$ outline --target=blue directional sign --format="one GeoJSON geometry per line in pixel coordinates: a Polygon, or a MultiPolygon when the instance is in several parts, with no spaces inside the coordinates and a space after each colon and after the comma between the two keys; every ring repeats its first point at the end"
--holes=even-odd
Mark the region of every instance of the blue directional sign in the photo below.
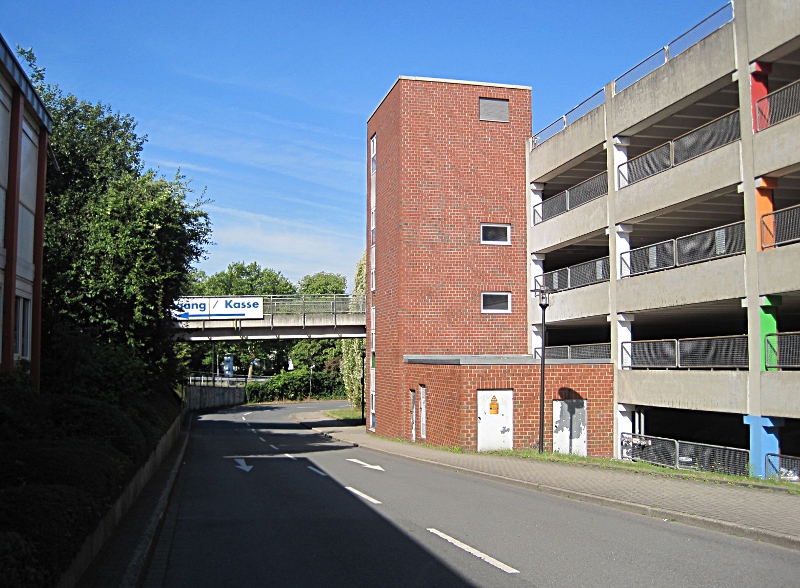
{"type": "Polygon", "coordinates": [[[222,320],[259,319],[263,318],[263,297],[246,296],[248,297],[187,297],[178,299],[174,303],[178,310],[172,312],[175,320],[222,320]]]}

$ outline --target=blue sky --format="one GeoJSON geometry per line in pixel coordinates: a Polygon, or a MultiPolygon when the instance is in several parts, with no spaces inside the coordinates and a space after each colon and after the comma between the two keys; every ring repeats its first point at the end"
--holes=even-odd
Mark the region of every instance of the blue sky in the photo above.
{"type": "Polygon", "coordinates": [[[140,133],[148,136],[144,163],[171,177],[179,167],[198,191],[206,187],[216,244],[199,267],[210,273],[224,269],[230,261],[256,261],[293,279],[322,270],[345,274],[351,287],[353,269],[365,246],[365,122],[399,74],[532,85],[533,128],[540,129],[722,5],[722,0],[625,1],[399,2],[140,1],[119,2],[3,0],[0,31],[10,45],[32,46],[50,81],[86,100],[103,102],[138,119],[140,133]]]}

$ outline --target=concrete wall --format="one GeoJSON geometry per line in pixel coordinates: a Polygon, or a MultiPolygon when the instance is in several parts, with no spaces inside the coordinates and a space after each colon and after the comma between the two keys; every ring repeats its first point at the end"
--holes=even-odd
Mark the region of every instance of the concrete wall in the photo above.
{"type": "Polygon", "coordinates": [[[771,371],[769,372],[761,372],[760,376],[761,382],[761,411],[763,415],[770,416],[793,418],[800,418],[800,372],[792,371],[771,371]]]}
{"type": "Polygon", "coordinates": [[[535,148],[535,156],[530,157],[528,174],[531,181],[546,182],[566,168],[574,167],[576,164],[602,150],[602,145],[605,139],[605,105],[602,105],[571,124],[565,129],[535,148]]]}
{"type": "Polygon", "coordinates": [[[617,307],[619,312],[634,312],[640,310],[686,305],[695,303],[743,298],[746,294],[745,290],[744,273],[745,259],[744,255],[734,256],[622,279],[617,282],[617,307]]]}
{"type": "Polygon", "coordinates": [[[683,203],[690,199],[711,193],[727,187],[735,192],[735,185],[741,181],[740,160],[740,146],[738,141],[709,152],[682,164],[625,187],[616,192],[616,223],[624,222],[632,219],[650,216],[672,206],[683,203]]]}
{"type": "MultiPolygon", "coordinates": [[[[797,9],[797,0],[760,0],[756,3],[750,0],[747,5],[748,60],[752,62],[763,57],[769,52],[786,43],[794,42],[784,49],[787,53],[800,45],[797,41],[800,30],[800,13],[797,9]]],[[[783,55],[775,55],[768,58],[774,59],[783,55]]]]}
{"type": "Polygon", "coordinates": [[[636,131],[637,125],[657,115],[661,118],[681,108],[683,100],[692,101],[697,98],[696,93],[709,93],[714,90],[709,86],[712,82],[723,79],[726,84],[731,81],[730,75],[736,68],[735,64],[733,38],[733,23],[729,23],[719,30],[685,51],[656,70],[614,96],[610,106],[612,110],[610,118],[613,122],[612,132],[615,136],[636,131]]]}
{"type": "Polygon", "coordinates": [[[753,138],[753,155],[755,176],[758,177],[797,164],[800,151],[800,116],[795,116],[767,128],[755,134],[753,138]]]}
{"type": "Polygon", "coordinates": [[[607,196],[604,196],[531,227],[530,232],[530,250],[540,253],[559,248],[580,240],[593,233],[601,231],[607,227],[607,196]]]}
{"type": "Polygon", "coordinates": [[[193,410],[240,405],[245,403],[245,387],[223,387],[201,386],[186,386],[186,406],[187,410],[193,410]]]}
{"type": "MultiPolygon", "coordinates": [[[[561,321],[609,314],[609,281],[578,288],[554,293],[550,295],[550,305],[547,310],[547,324],[561,321]]],[[[537,306],[532,310],[532,324],[541,324],[541,308],[537,306]]]]}
{"type": "Polygon", "coordinates": [[[794,291],[800,291],[800,243],[797,243],[758,252],[758,261],[759,294],[763,295],[794,291]]]}
{"type": "Polygon", "coordinates": [[[617,392],[617,402],[628,404],[684,409],[747,414],[747,372],[742,371],[660,370],[617,370],[618,387],[617,392]]]}

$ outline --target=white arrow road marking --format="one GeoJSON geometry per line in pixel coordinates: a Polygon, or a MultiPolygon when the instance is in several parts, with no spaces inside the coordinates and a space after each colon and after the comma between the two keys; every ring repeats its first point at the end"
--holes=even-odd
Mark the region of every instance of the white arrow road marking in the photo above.
{"type": "Polygon", "coordinates": [[[309,469],[322,476],[327,477],[328,475],[320,470],[312,466],[307,466],[308,468],[309,469]]]}
{"type": "Polygon", "coordinates": [[[480,551],[467,545],[460,541],[434,528],[427,528],[428,531],[444,539],[463,550],[506,572],[506,573],[513,574],[519,573],[519,571],[503,563],[480,551]]]}
{"type": "Polygon", "coordinates": [[[360,460],[351,458],[349,458],[346,460],[357,464],[362,466],[363,467],[380,471],[385,471],[381,466],[377,465],[371,465],[364,462],[360,460]]]}
{"type": "Polygon", "coordinates": [[[285,453],[285,456],[293,460],[297,460],[297,458],[287,453],[286,455],[285,453]]]}
{"type": "Polygon", "coordinates": [[[360,497],[374,504],[382,504],[381,502],[367,495],[352,487],[345,487],[346,489],[360,497]]]}
{"type": "Polygon", "coordinates": [[[278,447],[274,446],[275,445],[270,444],[270,447],[275,450],[278,450],[278,447]]]}
{"type": "Polygon", "coordinates": [[[248,472],[254,467],[252,466],[247,465],[244,459],[235,459],[234,461],[238,464],[236,467],[246,472],[248,472]]]}

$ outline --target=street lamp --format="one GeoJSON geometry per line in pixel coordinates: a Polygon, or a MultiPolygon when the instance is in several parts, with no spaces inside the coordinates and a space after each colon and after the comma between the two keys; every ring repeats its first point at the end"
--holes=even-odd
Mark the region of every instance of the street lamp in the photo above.
{"type": "Polygon", "coordinates": [[[538,449],[540,454],[543,453],[544,433],[544,405],[545,383],[545,350],[546,328],[546,310],[549,305],[549,291],[545,285],[532,291],[538,296],[538,303],[541,309],[542,313],[541,348],[540,388],[539,425],[539,436],[538,449]]]}
{"type": "Polygon", "coordinates": [[[363,345],[360,347],[360,351],[362,362],[361,385],[361,402],[362,424],[364,425],[366,424],[365,413],[365,365],[366,349],[363,345]]]}

